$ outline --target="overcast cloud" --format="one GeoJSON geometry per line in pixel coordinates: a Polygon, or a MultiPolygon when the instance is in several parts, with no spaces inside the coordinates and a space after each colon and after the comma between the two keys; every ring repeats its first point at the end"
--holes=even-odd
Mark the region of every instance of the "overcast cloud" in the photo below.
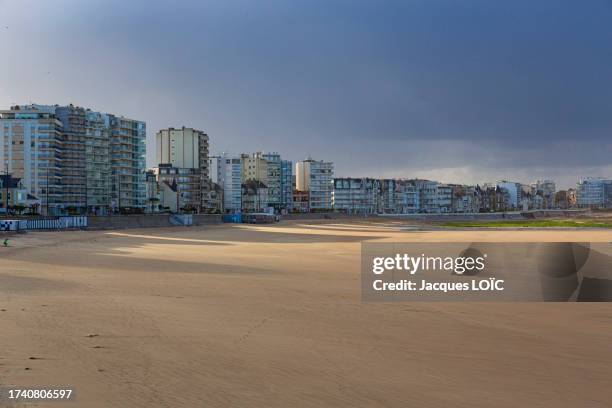
{"type": "MultiPolygon", "coordinates": [[[[149,144],[158,128],[186,125],[209,132],[212,152],[277,151],[293,161],[308,156],[335,161],[338,176],[427,177],[449,182],[479,183],[504,178],[527,182],[537,178],[554,178],[565,188],[584,176],[612,176],[612,2],[603,0],[577,1],[404,0],[400,1],[288,1],[0,0],[0,107],[21,103],[72,103],[147,121],[149,144]]],[[[150,150],[149,165],[155,164],[150,150]]]]}

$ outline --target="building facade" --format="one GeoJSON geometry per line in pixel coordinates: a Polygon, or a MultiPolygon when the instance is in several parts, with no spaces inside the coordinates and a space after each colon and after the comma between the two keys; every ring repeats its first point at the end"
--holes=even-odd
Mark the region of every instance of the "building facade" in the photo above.
{"type": "Polygon", "coordinates": [[[269,195],[267,186],[259,180],[250,179],[242,184],[242,211],[248,213],[255,213],[266,212],[269,207],[268,199],[269,195]]]}
{"type": "Polygon", "coordinates": [[[381,179],[380,186],[379,213],[388,214],[409,214],[419,212],[419,190],[416,185],[414,180],[398,179],[381,179]]]}
{"type": "Polygon", "coordinates": [[[308,191],[309,195],[309,211],[324,211],[333,209],[333,202],[332,195],[333,189],[334,167],[332,162],[318,161],[311,159],[299,161],[295,165],[296,189],[299,191],[308,191]]]}
{"type": "Polygon", "coordinates": [[[592,178],[586,178],[581,180],[577,183],[576,194],[576,203],[579,208],[612,208],[612,179],[592,178]]]}
{"type": "Polygon", "coordinates": [[[236,213],[241,211],[242,181],[242,161],[241,157],[231,157],[225,154],[221,156],[210,157],[210,168],[211,180],[223,189],[222,211],[225,213],[236,213]]]}
{"type": "Polygon", "coordinates": [[[555,192],[554,207],[560,209],[570,209],[576,206],[575,199],[575,190],[571,189],[567,190],[562,190],[555,192]]]}
{"type": "Polygon", "coordinates": [[[146,198],[145,175],[145,154],[146,124],[142,122],[75,106],[23,105],[0,111],[0,165],[9,169],[10,173],[22,179],[29,194],[40,200],[43,214],[91,213],[104,214],[112,208],[130,208],[136,211],[144,211],[146,198]]]}
{"type": "Polygon", "coordinates": [[[174,167],[169,164],[161,164],[155,169],[158,182],[172,186],[177,195],[177,202],[175,206],[179,211],[192,212],[198,212],[202,211],[202,202],[201,175],[197,169],[191,168],[182,168],[174,167]]]}
{"type": "Polygon", "coordinates": [[[552,209],[555,205],[556,183],[551,180],[538,180],[531,184],[531,190],[532,202],[529,208],[538,209],[552,209]]]}
{"type": "Polygon", "coordinates": [[[111,202],[116,203],[118,212],[127,209],[144,210],[146,206],[146,187],[145,183],[146,161],[146,126],[144,122],[109,114],[110,133],[111,198],[111,202]]]}
{"type": "Polygon", "coordinates": [[[419,201],[420,194],[415,184],[409,180],[395,180],[395,212],[401,214],[408,214],[420,212],[419,201]]]}
{"type": "Polygon", "coordinates": [[[294,180],[293,169],[293,165],[292,161],[286,160],[281,160],[281,210],[291,211],[293,204],[293,188],[294,180]]]}
{"type": "Polygon", "coordinates": [[[505,181],[506,180],[497,182],[497,188],[504,190],[507,194],[508,198],[506,207],[508,207],[503,211],[514,211],[523,209],[522,202],[522,188],[520,183],[505,181]]]}
{"type": "Polygon", "coordinates": [[[378,207],[380,200],[380,180],[368,178],[335,178],[333,181],[333,187],[332,198],[334,210],[350,214],[360,214],[365,215],[378,213],[378,207]]]}
{"type": "Polygon", "coordinates": [[[7,214],[11,212],[17,212],[21,213],[29,207],[33,213],[37,213],[39,203],[30,196],[21,180],[5,173],[4,175],[0,175],[0,214],[7,214]]]}
{"type": "Polygon", "coordinates": [[[480,210],[480,202],[477,195],[476,187],[463,185],[452,185],[452,212],[459,213],[478,213],[480,210]]]}
{"type": "Polygon", "coordinates": [[[242,174],[242,179],[243,183],[250,180],[256,180],[267,186],[268,182],[268,162],[264,158],[262,153],[258,152],[259,153],[245,154],[241,154],[242,174]]]}
{"type": "Polygon", "coordinates": [[[157,180],[157,173],[153,170],[149,170],[145,172],[146,194],[146,204],[145,213],[156,213],[162,210],[161,205],[161,197],[160,186],[157,180]]]}
{"type": "Polygon", "coordinates": [[[179,129],[171,128],[159,130],[156,134],[156,159],[158,180],[160,183],[165,182],[169,185],[176,183],[176,193],[178,197],[178,211],[202,212],[212,209],[210,189],[212,185],[209,175],[209,139],[207,134],[199,130],[183,127],[179,129]]]}
{"type": "Polygon", "coordinates": [[[275,211],[280,211],[282,207],[282,202],[281,198],[282,192],[282,162],[280,154],[275,152],[273,153],[263,153],[262,157],[267,163],[267,175],[268,201],[269,206],[274,208],[275,211]]]}
{"type": "Polygon", "coordinates": [[[55,115],[55,107],[31,105],[33,106],[15,106],[8,110],[0,111],[0,170],[15,177],[19,178],[28,192],[41,200],[41,211],[45,214],[59,214],[63,212],[64,204],[61,182],[61,170],[62,124],[55,115]]]}
{"type": "Polygon", "coordinates": [[[419,193],[419,211],[426,213],[439,213],[440,211],[438,207],[438,196],[437,191],[438,182],[426,180],[422,180],[414,180],[415,185],[419,193]]]}
{"type": "Polygon", "coordinates": [[[294,190],[292,197],[292,212],[301,213],[305,213],[309,212],[310,208],[309,203],[309,192],[294,190]]]}

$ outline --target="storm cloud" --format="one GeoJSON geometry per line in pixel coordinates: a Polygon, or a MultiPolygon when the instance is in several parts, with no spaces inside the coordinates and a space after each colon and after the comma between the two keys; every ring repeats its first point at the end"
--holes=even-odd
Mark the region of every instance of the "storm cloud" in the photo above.
{"type": "MultiPolygon", "coordinates": [[[[503,178],[527,182],[537,178],[553,177],[565,188],[584,176],[612,176],[612,7],[611,1],[456,1],[448,0],[360,1],[156,1],[0,0],[0,107],[18,103],[72,103],[147,121],[149,142],[157,129],[170,126],[193,126],[209,132],[212,152],[276,151],[293,160],[308,156],[335,161],[338,176],[430,177],[450,182],[480,183],[503,178]]],[[[155,164],[150,150],[149,165],[155,164]]]]}

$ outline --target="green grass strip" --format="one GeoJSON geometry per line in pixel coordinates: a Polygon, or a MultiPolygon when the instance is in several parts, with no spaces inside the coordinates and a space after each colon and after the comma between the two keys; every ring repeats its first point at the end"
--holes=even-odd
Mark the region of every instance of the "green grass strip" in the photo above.
{"type": "Polygon", "coordinates": [[[505,221],[476,221],[454,222],[448,222],[441,225],[448,227],[493,227],[497,228],[512,227],[533,227],[537,228],[548,227],[561,227],[584,228],[612,228],[612,221],[575,220],[509,220],[505,221]]]}

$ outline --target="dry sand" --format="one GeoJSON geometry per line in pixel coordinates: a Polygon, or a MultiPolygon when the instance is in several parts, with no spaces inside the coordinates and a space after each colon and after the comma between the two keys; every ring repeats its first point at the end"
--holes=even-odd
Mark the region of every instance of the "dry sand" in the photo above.
{"type": "Polygon", "coordinates": [[[363,240],[414,241],[612,241],[611,231],[443,231],[419,232],[399,229],[393,224],[329,223],[289,223],[273,226],[226,225],[202,228],[177,228],[115,231],[30,233],[14,237],[11,248],[0,248],[0,383],[24,386],[70,385],[76,389],[76,401],[48,406],[109,407],[506,407],[612,407],[612,304],[518,304],[418,303],[364,304],[360,302],[359,243],[363,240]]]}

